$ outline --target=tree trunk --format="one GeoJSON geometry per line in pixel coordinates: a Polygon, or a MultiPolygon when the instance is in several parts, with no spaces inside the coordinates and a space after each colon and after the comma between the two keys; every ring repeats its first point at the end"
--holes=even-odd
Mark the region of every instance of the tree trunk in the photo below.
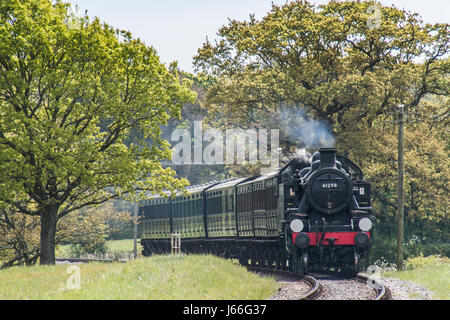
{"type": "Polygon", "coordinates": [[[58,207],[56,206],[45,207],[41,212],[41,225],[40,248],[40,264],[43,265],[55,264],[55,243],[56,227],[58,211],[58,207]]]}

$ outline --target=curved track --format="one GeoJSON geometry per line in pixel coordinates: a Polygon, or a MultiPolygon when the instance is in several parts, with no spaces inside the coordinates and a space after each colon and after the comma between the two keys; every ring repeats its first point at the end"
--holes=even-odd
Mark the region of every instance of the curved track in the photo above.
{"type": "Polygon", "coordinates": [[[308,284],[311,289],[306,293],[297,298],[297,300],[312,300],[318,296],[322,292],[322,287],[320,283],[314,277],[307,275],[300,275],[289,271],[260,267],[251,266],[247,266],[247,269],[252,272],[257,272],[279,276],[293,278],[299,281],[302,281],[308,284]]]}
{"type": "Polygon", "coordinates": [[[298,300],[313,300],[318,298],[322,293],[324,289],[320,281],[320,276],[331,277],[337,280],[355,280],[359,282],[364,283],[372,287],[375,292],[375,298],[372,300],[388,300],[392,298],[389,290],[382,282],[375,279],[366,274],[360,273],[355,276],[350,277],[346,274],[337,273],[333,272],[329,273],[321,273],[310,275],[301,275],[288,271],[260,267],[248,266],[247,269],[253,272],[258,272],[286,277],[294,278],[307,283],[311,289],[305,294],[298,298],[298,300]]]}
{"type": "Polygon", "coordinates": [[[368,275],[360,273],[356,275],[356,280],[363,282],[371,286],[372,286],[376,293],[376,297],[372,300],[387,300],[391,299],[391,294],[389,288],[386,287],[383,282],[377,280],[372,278],[368,275]]]}

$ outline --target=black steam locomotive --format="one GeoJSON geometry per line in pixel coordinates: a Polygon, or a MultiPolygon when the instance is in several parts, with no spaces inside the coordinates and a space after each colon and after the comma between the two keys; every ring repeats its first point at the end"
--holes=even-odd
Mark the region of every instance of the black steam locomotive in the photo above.
{"type": "Polygon", "coordinates": [[[370,202],[370,184],[364,181],[362,170],[347,157],[336,154],[336,149],[322,148],[312,156],[311,162],[296,157],[282,168],[270,174],[210,183],[189,188],[189,196],[180,195],[173,197],[155,196],[140,203],[139,214],[142,218],[138,228],[144,256],[170,252],[170,239],[172,234],[180,234],[182,241],[181,248],[184,253],[210,253],[228,258],[237,258],[242,265],[255,265],[288,269],[301,274],[313,269],[327,269],[359,271],[361,258],[367,257],[372,241],[372,225],[373,217],[370,202]]]}

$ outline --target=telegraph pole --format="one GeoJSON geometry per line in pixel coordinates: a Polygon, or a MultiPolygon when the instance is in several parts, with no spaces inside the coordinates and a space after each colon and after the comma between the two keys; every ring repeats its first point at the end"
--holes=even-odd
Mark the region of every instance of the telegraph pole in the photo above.
{"type": "Polygon", "coordinates": [[[399,116],[398,123],[398,231],[397,246],[398,266],[398,270],[403,270],[403,249],[404,227],[404,191],[403,187],[404,175],[404,105],[398,105],[398,112],[399,116]]]}
{"type": "Polygon", "coordinates": [[[133,249],[133,253],[134,259],[137,259],[137,227],[138,209],[138,204],[136,201],[134,204],[134,211],[133,228],[134,238],[133,245],[134,243],[133,249]]]}
{"type": "Polygon", "coordinates": [[[434,121],[434,122],[446,119],[447,111],[440,115],[429,115],[416,112],[405,112],[403,104],[399,104],[396,112],[399,118],[395,117],[393,123],[398,124],[398,166],[397,195],[398,193],[397,202],[397,258],[398,270],[402,270],[404,266],[404,193],[404,128],[405,122],[434,121]],[[410,119],[405,121],[405,116],[411,116],[418,119],[410,119]]]}

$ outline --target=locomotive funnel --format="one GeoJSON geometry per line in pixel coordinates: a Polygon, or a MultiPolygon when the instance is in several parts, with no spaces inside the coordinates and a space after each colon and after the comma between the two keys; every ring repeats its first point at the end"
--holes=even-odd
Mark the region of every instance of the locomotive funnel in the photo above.
{"type": "Polygon", "coordinates": [[[337,149],[335,148],[321,148],[319,149],[320,157],[320,168],[331,167],[336,167],[336,157],[337,149]]]}

